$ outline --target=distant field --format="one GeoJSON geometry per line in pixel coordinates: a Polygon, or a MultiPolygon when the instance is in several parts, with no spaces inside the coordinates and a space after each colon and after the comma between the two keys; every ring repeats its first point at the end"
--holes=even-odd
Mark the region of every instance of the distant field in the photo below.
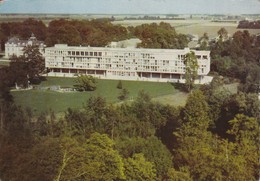
{"type": "MultiPolygon", "coordinates": [[[[209,20],[124,20],[120,21],[116,21],[112,23],[116,24],[120,24],[124,26],[137,26],[146,23],[150,24],[151,23],[159,23],[163,21],[164,22],[169,23],[175,28],[178,33],[189,34],[196,34],[200,36],[202,36],[204,32],[208,32],[209,37],[214,37],[217,35],[217,31],[221,28],[224,27],[228,32],[231,35],[237,31],[239,31],[237,30],[243,31],[243,29],[238,29],[236,28],[238,24],[236,23],[229,22],[225,23],[221,22],[212,22],[209,20]]],[[[260,29],[256,30],[254,30],[248,29],[248,30],[251,34],[255,34],[260,33],[260,29]]]]}
{"type": "MultiPolygon", "coordinates": [[[[118,80],[98,80],[97,90],[92,92],[72,92],[62,93],[53,91],[41,90],[14,91],[12,91],[16,104],[20,105],[25,108],[28,107],[32,109],[35,114],[39,114],[40,112],[45,111],[52,109],[57,113],[60,112],[64,112],[68,107],[75,108],[81,108],[83,104],[92,96],[101,96],[105,98],[109,103],[115,103],[119,102],[118,98],[117,98],[120,92],[116,87],[118,80]]],[[[130,94],[128,99],[135,99],[137,96],[139,91],[143,90],[149,94],[154,98],[155,101],[164,102],[164,100],[155,99],[157,97],[176,94],[180,92],[174,89],[172,85],[168,83],[147,82],[131,81],[122,81],[123,87],[129,90],[130,94]]],[[[72,87],[75,83],[75,78],[48,78],[48,80],[41,83],[40,85],[43,86],[59,85],[65,87],[72,87]]],[[[170,100],[166,99],[167,103],[171,103],[170,100]]]]}

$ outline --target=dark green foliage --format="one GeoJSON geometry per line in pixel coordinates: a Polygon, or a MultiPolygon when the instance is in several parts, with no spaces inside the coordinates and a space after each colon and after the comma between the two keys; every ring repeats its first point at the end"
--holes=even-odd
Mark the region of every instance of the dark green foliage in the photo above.
{"type": "Polygon", "coordinates": [[[107,135],[102,135],[97,133],[93,133],[88,140],[87,139],[82,142],[77,141],[77,140],[65,137],[61,143],[63,154],[63,161],[61,165],[60,164],[60,169],[56,177],[57,180],[104,180],[120,180],[125,178],[122,158],[121,157],[116,150],[113,149],[113,140],[109,139],[107,135]]]}
{"type": "Polygon", "coordinates": [[[73,45],[96,46],[100,47],[101,46],[105,46],[112,41],[118,41],[123,40],[128,38],[128,34],[126,28],[119,25],[113,25],[110,21],[106,20],[93,20],[89,21],[83,20],[82,21],[76,20],[72,20],[68,21],[68,20],[61,19],[59,20],[55,20],[49,23],[48,32],[48,37],[46,38],[46,42],[48,46],[52,46],[57,43],[65,43],[69,45],[73,45]]]}
{"type": "Polygon", "coordinates": [[[37,46],[28,46],[24,48],[24,52],[22,56],[16,57],[18,56],[12,56],[9,68],[13,75],[10,75],[12,80],[14,81],[13,84],[15,83],[24,87],[28,87],[29,81],[41,80],[40,79],[41,73],[45,70],[45,66],[44,59],[37,46]]]}
{"type": "Polygon", "coordinates": [[[183,169],[180,171],[178,171],[173,168],[172,168],[170,169],[169,170],[167,175],[167,179],[169,180],[176,181],[192,181],[192,177],[191,179],[189,172],[188,174],[187,171],[184,169],[183,169]]]}
{"type": "Polygon", "coordinates": [[[129,92],[128,90],[124,88],[125,89],[122,89],[119,96],[118,97],[119,100],[124,100],[128,98],[129,92]]]}
{"type": "MultiPolygon", "coordinates": [[[[226,133],[235,137],[230,137],[231,142],[213,135],[212,132],[208,132],[209,119],[207,102],[204,96],[199,92],[194,92],[189,98],[186,105],[183,110],[184,115],[180,117],[184,120],[182,124],[174,133],[177,139],[177,142],[174,148],[174,163],[177,168],[185,168],[185,173],[189,173],[193,180],[208,180],[212,179],[217,180],[238,180],[242,178],[242,180],[255,180],[257,177],[257,171],[258,163],[254,161],[259,155],[256,151],[259,139],[255,135],[259,135],[257,127],[259,126],[255,118],[250,118],[244,115],[237,115],[234,120],[228,121],[232,127],[221,125],[226,128],[226,133]],[[250,150],[250,154],[246,154],[244,150],[250,150]]],[[[184,173],[180,173],[182,178],[184,173]]]]}
{"type": "Polygon", "coordinates": [[[10,176],[15,180],[35,180],[33,181],[42,180],[54,180],[57,174],[59,167],[60,164],[61,166],[62,158],[62,148],[59,142],[59,139],[47,138],[45,138],[38,143],[31,149],[27,152],[21,155],[21,158],[18,159],[15,167],[16,175],[10,176]]]}
{"type": "MultiPolygon", "coordinates": [[[[239,79],[241,83],[240,90],[244,92],[251,93],[256,93],[260,90],[258,89],[259,85],[260,77],[259,73],[260,67],[259,63],[260,53],[259,44],[257,43],[258,38],[252,35],[250,35],[248,31],[237,31],[232,38],[224,41],[218,41],[211,45],[211,53],[212,61],[211,70],[217,72],[221,75],[239,79]]],[[[226,31],[222,30],[219,31],[220,36],[226,37],[226,31]]]]}
{"type": "Polygon", "coordinates": [[[169,150],[172,150],[176,142],[174,135],[172,133],[176,131],[180,126],[182,121],[180,119],[180,108],[176,108],[171,106],[165,106],[162,110],[161,115],[162,113],[167,121],[166,124],[160,127],[156,132],[156,136],[160,138],[161,141],[166,145],[169,150]]]}
{"type": "MultiPolygon", "coordinates": [[[[29,39],[32,33],[36,36],[38,40],[45,40],[47,36],[47,28],[45,24],[40,20],[40,21],[30,18],[22,22],[15,22],[1,23],[0,26],[0,42],[5,43],[8,39],[9,38],[15,36],[22,39],[29,39]]],[[[0,46],[3,48],[4,48],[4,46],[0,46]]]]}
{"type": "Polygon", "coordinates": [[[175,30],[169,23],[161,22],[159,25],[155,23],[149,24],[145,24],[135,27],[134,31],[134,35],[143,41],[139,45],[139,47],[146,48],[151,48],[176,49],[181,49],[185,47],[187,47],[188,41],[188,39],[186,35],[181,34],[177,34],[175,30]]]}
{"type": "Polygon", "coordinates": [[[92,77],[94,76],[88,75],[79,75],[76,80],[76,84],[77,83],[75,86],[78,91],[94,91],[96,88],[97,81],[96,78],[92,77]]]}
{"type": "Polygon", "coordinates": [[[156,171],[154,168],[154,167],[153,163],[146,161],[143,155],[141,154],[135,154],[134,153],[133,158],[129,158],[125,159],[124,164],[125,164],[124,168],[125,167],[126,180],[133,181],[151,180],[155,180],[156,178],[156,171]]]}
{"type": "Polygon", "coordinates": [[[197,79],[198,73],[198,63],[197,58],[194,52],[192,50],[191,52],[186,54],[185,57],[184,61],[185,67],[185,84],[187,88],[187,91],[190,92],[192,88],[194,88],[196,77],[197,79]]]}
{"type": "Polygon", "coordinates": [[[13,101],[13,98],[11,94],[10,93],[10,86],[11,86],[13,82],[12,77],[9,76],[13,74],[11,73],[9,68],[7,67],[3,67],[1,68],[0,69],[0,104],[3,100],[4,101],[10,102],[13,101]]]}
{"type": "Polygon", "coordinates": [[[199,42],[200,46],[199,49],[202,50],[208,50],[209,42],[209,37],[207,33],[204,33],[202,37],[199,38],[199,42]]]}
{"type": "Polygon", "coordinates": [[[130,105],[126,104],[116,107],[108,105],[102,97],[93,97],[88,100],[86,106],[85,104],[85,109],[80,110],[76,110],[68,109],[65,118],[69,125],[71,130],[77,134],[86,135],[92,132],[97,132],[109,134],[112,138],[116,138],[122,136],[126,136],[131,137],[136,136],[147,137],[155,134],[156,130],[165,125],[166,121],[164,110],[164,106],[157,104],[151,102],[149,96],[143,92],[144,95],[140,95],[137,100],[130,105]]]}
{"type": "Polygon", "coordinates": [[[254,180],[258,177],[259,179],[259,169],[260,165],[258,159],[259,161],[259,148],[260,142],[259,138],[260,132],[259,128],[260,124],[259,123],[255,118],[246,116],[242,114],[239,114],[234,117],[234,119],[229,121],[229,123],[231,127],[232,128],[226,132],[234,137],[235,147],[233,154],[238,157],[242,157],[244,162],[240,165],[240,167],[244,168],[240,178],[243,178],[243,180],[254,180]]]}
{"type": "Polygon", "coordinates": [[[217,33],[218,33],[220,43],[221,42],[227,40],[228,36],[228,33],[226,29],[222,27],[217,33]]]}
{"type": "Polygon", "coordinates": [[[172,158],[171,154],[164,144],[156,137],[153,136],[146,139],[138,137],[129,138],[125,139],[119,139],[117,142],[116,147],[119,151],[121,155],[126,158],[128,157],[132,157],[133,155],[142,153],[146,159],[146,160],[151,162],[154,163],[154,164],[156,171],[157,176],[162,178],[166,177],[168,170],[168,169],[172,167],[172,158]]]}
{"type": "MultiPolygon", "coordinates": [[[[228,121],[234,118],[236,114],[243,114],[252,117],[257,117],[257,116],[259,112],[260,104],[258,98],[256,94],[245,94],[241,92],[240,93],[233,95],[228,96],[224,95],[224,97],[222,94],[222,99],[219,99],[218,106],[219,104],[219,109],[215,109],[215,110],[219,110],[219,117],[215,120],[214,120],[216,128],[214,129],[219,135],[223,137],[228,138],[228,136],[226,133],[229,128],[229,126],[228,121]]],[[[213,108],[212,111],[214,111],[213,108]]]]}
{"type": "Polygon", "coordinates": [[[237,28],[244,29],[260,29],[260,20],[253,21],[243,20],[241,22],[240,20],[237,28]]]}
{"type": "Polygon", "coordinates": [[[65,43],[69,45],[73,45],[77,46],[81,45],[88,46],[104,46],[108,45],[112,41],[118,41],[127,39],[129,36],[126,28],[122,26],[118,25],[113,25],[108,19],[85,21],[87,20],[67,20],[63,19],[51,21],[47,27],[42,21],[38,21],[34,19],[28,19],[23,22],[3,23],[0,26],[0,42],[5,43],[8,39],[8,37],[16,36],[22,39],[27,39],[31,36],[32,32],[39,40],[44,40],[48,47],[58,43],[65,43]]]}
{"type": "Polygon", "coordinates": [[[117,86],[118,89],[122,89],[123,87],[122,82],[123,81],[119,80],[117,86]]]}

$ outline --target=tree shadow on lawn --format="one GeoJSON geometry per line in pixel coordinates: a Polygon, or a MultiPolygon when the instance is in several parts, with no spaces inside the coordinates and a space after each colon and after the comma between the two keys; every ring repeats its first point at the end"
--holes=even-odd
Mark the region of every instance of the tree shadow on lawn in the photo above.
{"type": "Polygon", "coordinates": [[[181,83],[171,83],[171,84],[175,89],[180,91],[183,92],[187,93],[188,92],[187,89],[186,85],[181,83]]]}
{"type": "Polygon", "coordinates": [[[48,80],[45,78],[47,77],[41,76],[40,77],[32,79],[30,81],[31,84],[38,85],[43,81],[44,81],[48,80]]]}

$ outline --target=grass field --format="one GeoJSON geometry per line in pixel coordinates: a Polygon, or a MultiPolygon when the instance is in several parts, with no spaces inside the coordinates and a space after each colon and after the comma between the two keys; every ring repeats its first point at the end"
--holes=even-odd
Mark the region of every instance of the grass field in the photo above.
{"type": "MultiPolygon", "coordinates": [[[[120,90],[116,88],[118,81],[116,80],[98,80],[97,90],[92,92],[67,92],[63,93],[54,91],[46,90],[34,90],[16,91],[12,91],[12,94],[16,103],[17,104],[25,108],[28,107],[32,109],[35,114],[38,114],[43,111],[47,111],[51,109],[56,113],[60,112],[64,112],[68,107],[75,108],[81,108],[83,104],[92,96],[101,96],[105,98],[108,103],[115,103],[119,102],[118,97],[120,90]]],[[[122,81],[123,87],[129,90],[129,99],[135,99],[137,96],[139,91],[143,90],[153,97],[155,101],[164,102],[164,98],[160,100],[160,97],[177,94],[179,91],[175,89],[170,83],[144,82],[134,81],[122,81]]],[[[63,87],[72,87],[75,83],[75,78],[47,78],[47,81],[43,81],[39,86],[44,86],[59,85],[63,87]]],[[[170,99],[166,99],[166,103],[171,103],[170,99]]],[[[179,98],[177,95],[176,99],[179,98]]]]}
{"type": "Polygon", "coordinates": [[[9,62],[5,61],[0,61],[0,67],[7,66],[9,66],[9,62]]]}
{"type": "MultiPolygon", "coordinates": [[[[128,26],[137,26],[146,23],[150,24],[151,23],[159,23],[163,21],[164,22],[171,24],[175,28],[178,33],[187,34],[196,34],[200,36],[202,36],[204,32],[208,32],[209,37],[215,37],[217,36],[217,32],[220,28],[224,27],[228,32],[231,36],[232,35],[237,31],[243,31],[243,29],[238,29],[236,28],[238,24],[236,23],[229,22],[225,23],[221,22],[212,22],[209,20],[200,20],[196,19],[194,20],[190,19],[192,20],[125,20],[112,22],[115,24],[120,24],[127,27],[128,26]]],[[[255,34],[260,33],[260,29],[249,29],[247,30],[251,33],[249,34],[255,34]]]]}

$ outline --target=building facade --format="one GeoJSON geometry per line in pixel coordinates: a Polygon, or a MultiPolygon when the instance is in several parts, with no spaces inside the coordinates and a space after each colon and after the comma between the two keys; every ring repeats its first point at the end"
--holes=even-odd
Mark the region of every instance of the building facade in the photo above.
{"type": "Polygon", "coordinates": [[[44,50],[45,46],[43,41],[38,41],[36,37],[35,37],[33,33],[30,38],[27,40],[20,40],[19,38],[15,37],[10,38],[5,44],[5,58],[9,59],[10,58],[15,55],[18,56],[24,55],[23,54],[23,49],[27,46],[34,46],[32,45],[38,46],[41,53],[44,54],[44,50]]]}
{"type": "MultiPolygon", "coordinates": [[[[47,76],[56,76],[69,77],[76,76],[79,74],[85,74],[94,76],[99,78],[106,79],[135,80],[168,82],[185,82],[185,66],[184,61],[185,55],[191,51],[189,48],[181,49],[150,49],[128,48],[89,47],[84,47],[68,46],[65,44],[58,44],[53,47],[45,48],[45,65],[49,72],[47,76]]],[[[198,80],[194,83],[205,83],[210,82],[207,75],[210,70],[210,51],[194,51],[197,58],[199,67],[198,70],[198,80]]]]}

